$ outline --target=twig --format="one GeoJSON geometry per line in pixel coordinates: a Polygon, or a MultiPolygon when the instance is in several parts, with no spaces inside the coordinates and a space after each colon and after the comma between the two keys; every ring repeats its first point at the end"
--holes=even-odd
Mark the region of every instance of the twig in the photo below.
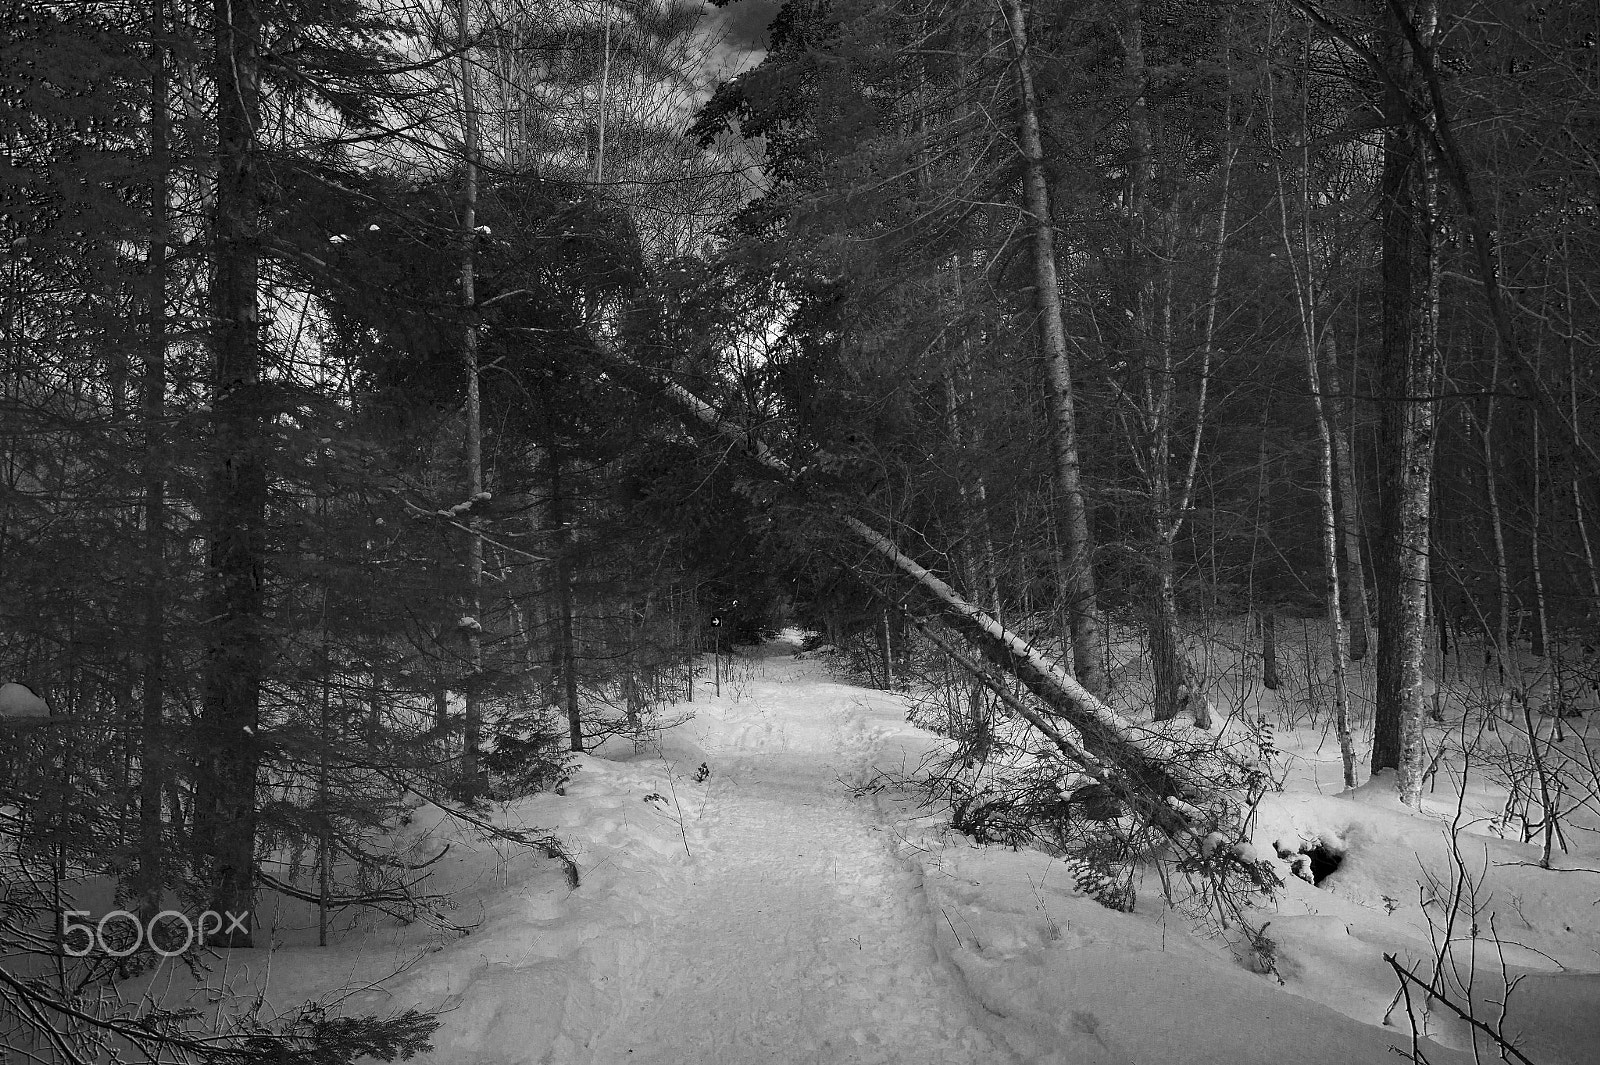
{"type": "MultiPolygon", "coordinates": [[[[1503,1055],[1508,1055],[1524,1065],[1535,1065],[1530,1059],[1491,1027],[1460,1007],[1439,991],[1434,990],[1401,965],[1393,954],[1383,954],[1384,959],[1402,980],[1402,987],[1407,988],[1413,983],[1424,992],[1430,1000],[1437,1001],[1475,1029],[1482,1032],[1499,1047],[1503,1055]]],[[[1407,989],[1406,994],[1408,1009],[1410,1013],[1410,995],[1407,989]]],[[[1416,1026],[1413,1019],[1413,1040],[1416,1040],[1416,1026]]]]}

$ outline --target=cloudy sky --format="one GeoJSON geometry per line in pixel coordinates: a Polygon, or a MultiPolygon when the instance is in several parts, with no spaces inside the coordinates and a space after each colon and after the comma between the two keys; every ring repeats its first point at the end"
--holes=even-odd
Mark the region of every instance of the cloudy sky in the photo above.
{"type": "Polygon", "coordinates": [[[719,41],[711,65],[716,77],[727,77],[759,61],[767,47],[768,27],[781,5],[781,0],[734,0],[720,9],[707,4],[707,30],[719,41]]]}

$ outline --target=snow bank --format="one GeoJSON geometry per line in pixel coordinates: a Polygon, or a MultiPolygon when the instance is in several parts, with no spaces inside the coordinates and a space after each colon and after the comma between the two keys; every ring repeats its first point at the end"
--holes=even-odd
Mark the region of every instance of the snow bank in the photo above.
{"type": "MultiPolygon", "coordinates": [[[[1276,901],[1249,913],[1258,938],[1193,920],[1162,902],[1157,883],[1144,883],[1137,913],[1113,913],[1077,892],[1069,866],[1044,853],[975,847],[895,780],[911,773],[939,741],[907,723],[904,697],[839,683],[793,639],[745,656],[718,699],[702,684],[682,723],[637,757],[630,741],[584,757],[565,795],[529,798],[496,815],[507,826],[544,827],[570,843],[583,873],[578,888],[544,855],[473,841],[434,807],[420,807],[391,843],[421,859],[441,854],[426,887],[454,896],[439,920],[404,927],[372,917],[340,924],[330,949],[315,948],[315,914],[303,904],[266,897],[273,950],[240,953],[227,962],[234,986],[261,987],[278,1008],[345,992],[347,1011],[441,1010],[443,1023],[425,1065],[738,1065],[939,1063],[1313,1065],[1387,1061],[1410,1041],[1403,1009],[1392,1028],[1380,1025],[1398,984],[1384,953],[1410,964],[1431,959],[1451,870],[1455,798],[1442,787],[1419,813],[1401,806],[1388,779],[1339,795],[1337,752],[1314,722],[1276,733],[1284,789],[1264,796],[1246,840],[1218,836],[1206,847],[1273,864],[1285,884],[1276,901]],[[1317,886],[1292,876],[1289,860],[1315,845],[1341,861],[1317,886]]],[[[1538,1065],[1589,1065],[1600,1042],[1600,923],[1593,917],[1600,876],[1537,869],[1538,849],[1495,834],[1485,819],[1496,798],[1480,775],[1468,790],[1458,849],[1479,890],[1475,1005],[1488,1017],[1503,989],[1489,929],[1499,934],[1511,978],[1520,977],[1507,1023],[1538,1065]]],[[[1465,1029],[1436,1012],[1426,1053],[1434,1065],[1469,1061],[1465,1029]]],[[[1566,864],[1600,869],[1600,857],[1586,841],[1566,864]]],[[[1219,732],[1239,739],[1239,714],[1219,732]]]]}
{"type": "MultiPolygon", "coordinates": [[[[1034,1036],[1028,1060],[1091,1063],[1197,1062],[1204,1063],[1331,1065],[1388,1060],[1390,1046],[1402,1042],[1397,1033],[1360,1023],[1318,1003],[1285,993],[1272,982],[1241,967],[1220,944],[1193,940],[1186,922],[1174,912],[1165,920],[1111,911],[1076,892],[1071,873],[1062,862],[1039,852],[988,849],[949,850],[929,860],[926,880],[941,956],[957,969],[985,1008],[1020,1024],[1034,1036]]],[[[1435,1065],[1461,1060],[1448,1051],[1429,1050],[1435,1065]]]]}
{"type": "MultiPolygon", "coordinates": [[[[258,900],[259,935],[270,947],[230,953],[218,958],[209,984],[242,996],[262,995],[269,1011],[290,1011],[308,1000],[341,1001],[345,1014],[386,1014],[413,1008],[442,1014],[432,1053],[416,1060],[427,1065],[500,1065],[507,1062],[575,1062],[578,1043],[614,1010],[617,997],[608,986],[621,948],[643,923],[684,894],[690,860],[672,809],[646,797],[670,790],[667,765],[658,760],[617,761],[585,754],[563,795],[543,794],[508,805],[492,818],[500,827],[552,831],[565,841],[582,870],[579,887],[570,887],[565,866],[537,851],[484,840],[436,807],[424,803],[386,841],[416,862],[444,854],[430,869],[422,890],[449,895],[451,905],[433,920],[404,925],[377,914],[338,917],[328,948],[318,948],[315,907],[266,891],[258,900]]],[[[124,996],[151,992],[169,1005],[192,998],[188,974],[171,963],[122,986],[124,996]]]]}

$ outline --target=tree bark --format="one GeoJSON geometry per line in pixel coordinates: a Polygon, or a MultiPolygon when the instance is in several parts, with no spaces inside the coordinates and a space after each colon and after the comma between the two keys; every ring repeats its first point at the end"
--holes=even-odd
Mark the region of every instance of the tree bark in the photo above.
{"type": "Polygon", "coordinates": [[[1054,231],[1027,31],[1027,17],[1023,0],[1004,0],[1019,92],[1018,135],[1024,170],[1024,197],[1031,231],[1035,289],[1041,343],[1048,384],[1047,404],[1052,428],[1054,472],[1062,502],[1061,531],[1068,564],[1067,606],[1072,636],[1074,673],[1086,689],[1098,696],[1106,689],[1099,653],[1100,627],[1088,510],[1081,482],[1077,419],[1054,240],[1054,231]]]}
{"type": "MultiPolygon", "coordinates": [[[[972,487],[968,486],[969,471],[963,461],[956,471],[959,514],[959,545],[955,553],[967,594],[974,600],[982,602],[997,619],[1001,617],[998,589],[988,517],[986,484],[981,474],[971,474],[972,487]]],[[[947,367],[944,376],[948,430],[959,454],[964,456],[969,452],[967,436],[960,413],[965,389],[957,384],[957,371],[965,369],[966,356],[963,349],[959,357],[960,367],[947,367]]],[[[969,692],[967,726],[973,736],[980,737],[988,734],[987,706],[983,683],[975,679],[969,692]]],[[[958,261],[953,267],[958,272],[961,267],[958,261]]]]}
{"type": "Polygon", "coordinates": [[[1274,610],[1269,607],[1260,614],[1261,632],[1261,651],[1263,664],[1262,683],[1267,690],[1278,691],[1282,685],[1278,667],[1276,629],[1276,615],[1274,610]]]}
{"type": "Polygon", "coordinates": [[[555,654],[557,670],[561,678],[563,702],[569,727],[569,746],[574,753],[585,750],[578,699],[574,649],[573,602],[570,566],[571,530],[566,516],[561,463],[557,444],[552,440],[547,449],[550,493],[548,507],[549,521],[554,534],[554,571],[558,615],[555,654]]]}
{"type": "Polygon", "coordinates": [[[211,295],[214,380],[208,526],[209,639],[205,657],[201,717],[197,735],[195,838],[212,910],[224,915],[224,929],[207,939],[213,945],[252,946],[257,809],[256,791],[261,752],[257,735],[264,659],[266,467],[267,443],[260,335],[259,284],[261,234],[257,139],[261,118],[259,55],[262,21],[254,0],[216,0],[212,20],[217,98],[217,175],[212,227],[213,249],[211,295]]]}
{"type": "Polygon", "coordinates": [[[840,518],[856,539],[913,581],[948,623],[986,658],[1015,677],[1051,710],[1078,731],[1088,752],[1116,765],[1133,780],[1134,790],[1155,796],[1193,797],[1201,786],[1199,774],[1186,779],[1176,760],[1170,763],[1146,747],[1153,739],[1090,693],[1076,678],[1054,666],[1027,641],[960,596],[948,584],[902,552],[886,536],[851,515],[840,518]]]}
{"type": "Polygon", "coordinates": [[[1536,625],[1532,652],[1535,657],[1545,657],[1549,654],[1550,644],[1549,620],[1545,590],[1541,549],[1543,506],[1542,498],[1544,477],[1540,466],[1541,436],[1536,420],[1532,428],[1532,519],[1529,534],[1530,566],[1534,589],[1536,625]]]}
{"type": "Polygon", "coordinates": [[[1395,20],[1409,17],[1391,6],[1391,86],[1382,103],[1388,126],[1385,137],[1380,203],[1382,250],[1382,369],[1387,402],[1383,406],[1384,516],[1378,603],[1379,623],[1378,676],[1372,770],[1396,769],[1402,799],[1414,805],[1421,800],[1421,730],[1425,712],[1423,665],[1429,573],[1433,440],[1435,431],[1436,337],[1433,323],[1435,276],[1433,190],[1417,127],[1404,94],[1417,88],[1416,70],[1395,20]]]}
{"type": "MultiPolygon", "coordinates": [[[[1308,186],[1311,162],[1309,147],[1309,88],[1303,88],[1301,97],[1302,119],[1299,135],[1303,145],[1297,206],[1298,226],[1292,225],[1281,164],[1275,167],[1281,238],[1294,285],[1301,328],[1302,347],[1314,422],[1317,431],[1319,467],[1318,494],[1322,517],[1321,542],[1324,564],[1326,612],[1333,644],[1332,662],[1336,731],[1340,747],[1345,788],[1356,787],[1354,750],[1349,723],[1349,710],[1345,666],[1346,645],[1339,570],[1339,543],[1335,496],[1335,428],[1331,428],[1324,396],[1318,353],[1325,327],[1321,317],[1319,272],[1310,220],[1311,202],[1308,186]]],[[[1310,71],[1310,32],[1306,34],[1305,71],[1310,71]]]]}
{"type": "Polygon", "coordinates": [[[467,494],[474,507],[468,512],[466,613],[471,622],[460,625],[466,644],[468,678],[464,688],[465,704],[461,786],[473,794],[481,787],[479,762],[482,728],[482,596],[484,545],[476,503],[484,489],[481,444],[481,410],[478,357],[478,331],[475,286],[476,211],[478,192],[478,124],[469,45],[469,0],[458,0],[457,17],[463,131],[462,233],[460,278],[463,321],[461,341],[466,387],[464,409],[467,494]]]}
{"type": "Polygon", "coordinates": [[[1329,357],[1325,365],[1328,396],[1332,410],[1332,433],[1338,489],[1340,534],[1344,558],[1342,573],[1345,615],[1349,622],[1348,656],[1351,661],[1360,661],[1367,656],[1371,610],[1362,559],[1359,497],[1351,441],[1354,430],[1350,417],[1350,403],[1343,384],[1338,364],[1338,349],[1334,331],[1329,329],[1324,333],[1329,357]]]}
{"type": "Polygon", "coordinates": [[[130,891],[140,920],[147,924],[161,910],[165,878],[161,787],[166,768],[167,739],[164,733],[164,699],[166,686],[165,635],[166,444],[163,423],[165,415],[167,328],[166,299],[170,234],[169,207],[169,92],[166,50],[166,0],[153,0],[151,11],[151,89],[149,122],[151,186],[151,233],[147,264],[147,319],[142,388],[141,414],[144,422],[144,549],[145,559],[141,710],[139,740],[138,844],[130,891]]]}
{"type": "Polygon", "coordinates": [[[1330,425],[1322,395],[1314,329],[1306,338],[1307,369],[1319,441],[1319,492],[1323,521],[1322,538],[1326,583],[1326,608],[1333,644],[1332,663],[1335,705],[1335,726],[1341,753],[1345,788],[1356,787],[1355,756],[1349,720],[1348,688],[1345,669],[1346,629],[1340,601],[1339,544],[1336,510],[1334,503],[1334,439],[1337,434],[1330,425]]]}

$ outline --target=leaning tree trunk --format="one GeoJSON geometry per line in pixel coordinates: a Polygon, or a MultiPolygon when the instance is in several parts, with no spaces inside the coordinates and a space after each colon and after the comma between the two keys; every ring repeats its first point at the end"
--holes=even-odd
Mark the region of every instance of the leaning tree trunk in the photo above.
{"type": "Polygon", "coordinates": [[[260,207],[257,134],[261,119],[259,56],[262,21],[254,0],[218,0],[213,13],[217,99],[217,175],[214,205],[211,301],[214,368],[210,483],[207,501],[209,621],[197,739],[194,839],[211,909],[225,916],[223,929],[208,940],[215,945],[251,947],[255,869],[256,791],[261,752],[257,736],[264,658],[263,639],[267,444],[260,333],[260,207]]]}
{"type": "Polygon", "coordinates": [[[1027,32],[1027,15],[1022,0],[1005,0],[1019,93],[1018,133],[1024,173],[1024,196],[1032,242],[1035,299],[1048,383],[1047,405],[1052,427],[1054,474],[1062,500],[1062,540],[1066,548],[1069,585],[1066,592],[1075,676],[1087,690],[1100,696],[1106,689],[1099,649],[1101,638],[1088,511],[1081,481],[1077,418],[1056,260],[1052,214],[1027,32]]]}
{"type": "MultiPolygon", "coordinates": [[[[1015,678],[1042,704],[1047,715],[1075,731],[1082,748],[1112,769],[1126,792],[1150,796],[1175,811],[1177,821],[1190,826],[1198,820],[1196,803],[1217,795],[1218,758],[1204,733],[1142,728],[1117,713],[1077,679],[1048,660],[1027,639],[1009,630],[995,617],[964,599],[947,583],[897,548],[891,539],[854,516],[842,514],[819,502],[817,508],[833,517],[852,539],[918,589],[931,608],[986,660],[1015,678]]],[[[598,349],[609,365],[641,392],[674,410],[688,426],[719,437],[761,474],[784,485],[804,499],[808,493],[805,480],[752,433],[725,420],[701,398],[603,344],[598,349]]],[[[1169,822],[1162,826],[1164,831],[1181,832],[1169,822]]]]}

